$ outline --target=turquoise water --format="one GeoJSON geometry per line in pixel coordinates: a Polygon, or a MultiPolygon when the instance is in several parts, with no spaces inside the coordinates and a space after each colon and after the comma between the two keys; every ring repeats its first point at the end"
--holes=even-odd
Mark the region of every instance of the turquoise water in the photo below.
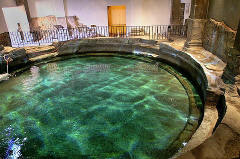
{"type": "MultiPolygon", "coordinates": [[[[137,59],[133,59],[118,57],[82,57],[58,61],[32,67],[20,75],[0,84],[0,128],[1,132],[0,137],[0,157],[5,157],[12,154],[16,151],[20,152],[16,155],[26,158],[110,158],[122,159],[127,158],[141,159],[160,158],[166,158],[174,154],[167,153],[170,146],[178,137],[186,125],[189,115],[189,99],[185,89],[175,76],[162,69],[157,63],[148,63],[137,59]]],[[[190,116],[195,119],[197,124],[199,116],[190,116]]],[[[197,94],[194,95],[199,98],[197,94]]]]}

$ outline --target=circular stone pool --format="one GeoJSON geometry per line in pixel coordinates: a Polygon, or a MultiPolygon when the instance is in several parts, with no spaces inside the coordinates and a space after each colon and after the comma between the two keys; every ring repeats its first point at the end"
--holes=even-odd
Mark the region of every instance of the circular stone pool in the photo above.
{"type": "Polygon", "coordinates": [[[10,156],[14,154],[26,158],[100,158],[122,159],[133,158],[139,159],[164,158],[170,157],[185,145],[196,130],[201,114],[198,109],[202,106],[201,100],[195,89],[186,78],[171,67],[165,64],[146,58],[130,55],[125,56],[117,55],[112,56],[89,56],[60,59],[36,65],[12,78],[0,84],[0,128],[1,132],[0,137],[0,157],[10,156]]]}

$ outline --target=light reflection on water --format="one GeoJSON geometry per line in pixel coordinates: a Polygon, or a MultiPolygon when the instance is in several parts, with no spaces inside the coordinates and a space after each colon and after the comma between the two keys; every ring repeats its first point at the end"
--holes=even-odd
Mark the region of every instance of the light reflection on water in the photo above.
{"type": "Polygon", "coordinates": [[[17,135],[15,134],[14,133],[14,127],[13,129],[11,125],[5,129],[2,133],[3,137],[5,134],[5,139],[4,137],[1,141],[2,144],[0,146],[5,145],[3,144],[8,145],[4,148],[6,149],[5,155],[5,159],[17,159],[21,157],[22,157],[21,151],[21,147],[24,145],[24,141],[25,143],[27,139],[26,137],[22,139],[16,138],[13,137],[17,135]]]}
{"type": "MultiPolygon", "coordinates": [[[[180,83],[175,77],[164,70],[156,67],[156,64],[145,63],[141,61],[116,57],[87,57],[89,58],[72,59],[33,67],[28,71],[2,84],[0,88],[0,98],[5,100],[0,105],[0,111],[2,118],[0,122],[0,128],[9,130],[11,135],[1,134],[0,139],[5,141],[0,148],[0,152],[5,154],[9,147],[9,142],[13,142],[11,149],[14,149],[15,154],[33,158],[46,157],[79,158],[83,157],[92,158],[156,158],[160,155],[169,157],[165,150],[176,138],[187,122],[189,113],[189,101],[185,90],[180,83]]],[[[192,116],[198,120],[199,116],[192,116]]]]}

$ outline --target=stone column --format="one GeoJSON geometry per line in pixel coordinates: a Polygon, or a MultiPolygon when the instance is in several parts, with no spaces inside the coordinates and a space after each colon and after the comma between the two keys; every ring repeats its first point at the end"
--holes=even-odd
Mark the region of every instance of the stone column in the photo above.
{"type": "Polygon", "coordinates": [[[205,24],[207,20],[208,8],[209,4],[209,0],[192,0],[191,5],[191,12],[190,17],[191,18],[187,19],[186,24],[188,28],[187,33],[187,40],[185,44],[186,47],[197,46],[202,46],[203,33],[205,24]]]}
{"type": "Polygon", "coordinates": [[[70,36],[72,36],[73,32],[73,28],[68,19],[69,14],[68,13],[67,0],[63,0],[64,9],[66,21],[68,31],[70,36]]]}
{"type": "Polygon", "coordinates": [[[185,5],[181,3],[181,0],[172,0],[171,18],[170,21],[171,19],[171,24],[174,25],[183,25],[184,16],[184,12],[183,7],[184,9],[183,5],[185,5]]]}
{"type": "Polygon", "coordinates": [[[31,21],[31,17],[29,8],[27,0],[16,0],[16,5],[19,6],[24,5],[27,17],[29,24],[31,21]]]}

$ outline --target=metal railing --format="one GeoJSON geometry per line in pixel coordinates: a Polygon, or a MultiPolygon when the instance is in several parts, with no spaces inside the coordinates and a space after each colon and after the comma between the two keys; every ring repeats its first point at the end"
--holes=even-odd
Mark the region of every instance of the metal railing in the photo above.
{"type": "Polygon", "coordinates": [[[106,26],[84,27],[72,28],[64,29],[46,30],[42,30],[15,32],[9,32],[10,37],[12,46],[15,47],[32,46],[49,45],[55,42],[60,41],[64,41],[76,39],[92,38],[99,37],[111,37],[132,38],[136,37],[154,40],[169,39],[172,35],[178,36],[182,36],[182,37],[186,36],[186,26],[182,25],[158,25],[154,26],[106,26]]]}

